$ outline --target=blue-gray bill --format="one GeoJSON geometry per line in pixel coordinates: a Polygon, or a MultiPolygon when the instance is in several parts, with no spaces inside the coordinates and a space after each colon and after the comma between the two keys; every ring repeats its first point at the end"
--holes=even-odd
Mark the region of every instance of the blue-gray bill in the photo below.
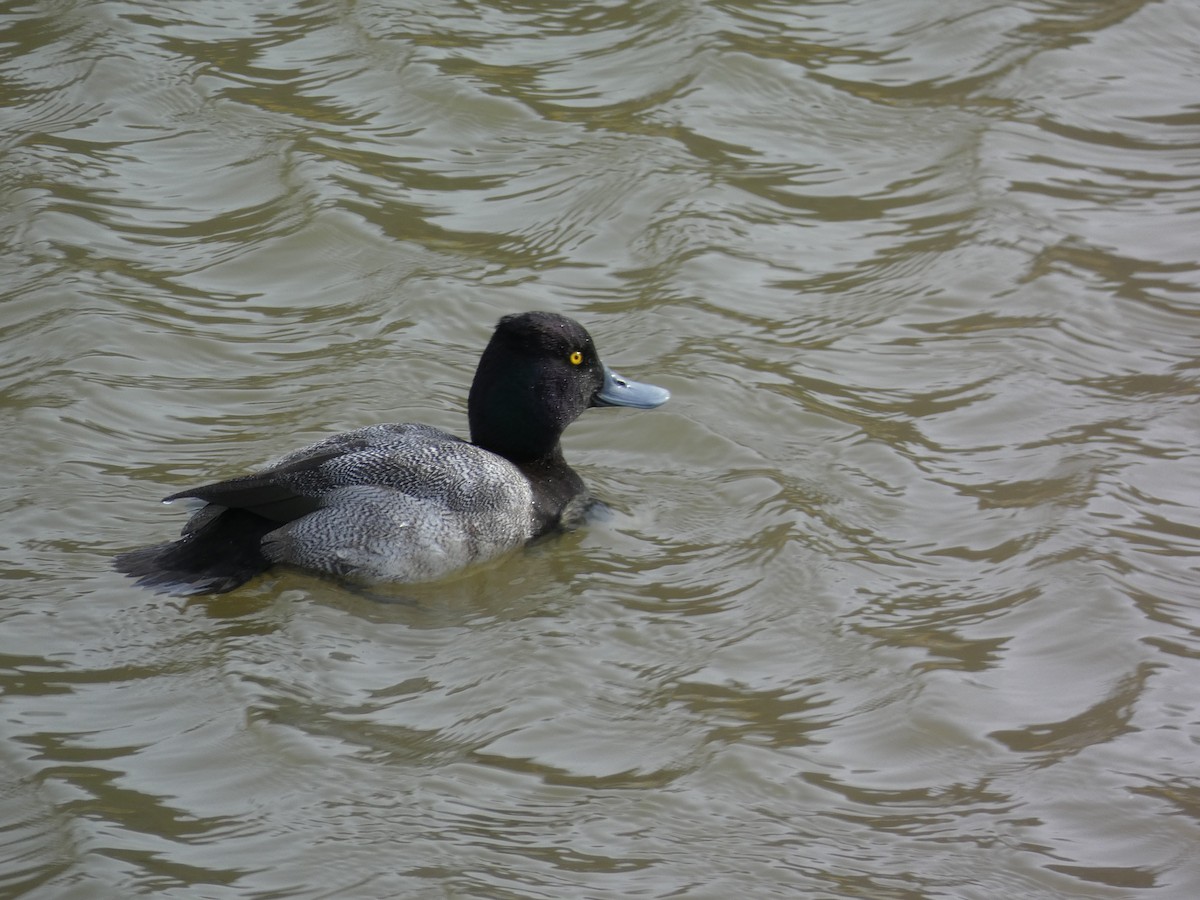
{"type": "Polygon", "coordinates": [[[593,400],[593,406],[619,406],[643,409],[652,409],[665,403],[670,397],[669,391],[661,387],[629,380],[624,378],[607,366],[604,366],[604,384],[593,400]]]}

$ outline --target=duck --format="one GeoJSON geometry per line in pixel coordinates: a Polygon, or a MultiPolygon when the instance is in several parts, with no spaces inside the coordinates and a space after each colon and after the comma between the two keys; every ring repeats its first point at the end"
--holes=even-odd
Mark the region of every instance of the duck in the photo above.
{"type": "Polygon", "coordinates": [[[565,461],[560,441],[565,428],[592,407],[658,408],[670,398],[666,388],[625,379],[601,361],[590,333],[575,320],[555,312],[535,311],[502,316],[480,358],[468,395],[469,441],[425,424],[376,424],[333,435],[295,451],[250,474],[173,493],[162,501],[200,501],[176,540],[117,554],[113,566],[145,588],[177,595],[228,593],[274,566],[287,566],[356,583],[414,583],[435,581],[473,564],[492,559],[553,531],[577,526],[592,499],[582,479],[565,461]]]}

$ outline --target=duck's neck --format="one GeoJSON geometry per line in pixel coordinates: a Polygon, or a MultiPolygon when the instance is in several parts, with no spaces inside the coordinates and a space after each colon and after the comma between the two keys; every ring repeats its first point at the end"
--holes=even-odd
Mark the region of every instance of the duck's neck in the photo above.
{"type": "Polygon", "coordinates": [[[565,525],[569,526],[577,516],[581,515],[587,499],[587,488],[580,476],[564,461],[560,445],[556,444],[551,453],[536,459],[523,461],[513,460],[531,484],[534,496],[535,535],[540,535],[565,525]]]}
{"type": "Polygon", "coordinates": [[[505,348],[498,346],[495,337],[483,353],[469,392],[467,410],[472,443],[513,461],[561,457],[558,440],[573,416],[567,417],[556,393],[539,387],[536,361],[520,356],[505,358],[505,348]]]}
{"type": "Polygon", "coordinates": [[[550,430],[541,421],[524,419],[515,416],[502,423],[479,417],[472,416],[470,423],[471,441],[489,451],[506,458],[518,465],[523,465],[525,460],[552,463],[556,462],[564,464],[559,442],[560,431],[550,430]]]}

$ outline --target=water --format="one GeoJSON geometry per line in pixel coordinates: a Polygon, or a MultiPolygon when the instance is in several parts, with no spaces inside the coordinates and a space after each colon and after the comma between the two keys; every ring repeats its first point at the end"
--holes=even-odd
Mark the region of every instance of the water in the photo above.
{"type": "Polygon", "coordinates": [[[90,3],[11,4],[0,11],[0,129],[2,550],[0,892],[25,897],[482,897],[1193,898],[1200,889],[1196,687],[1200,670],[1198,391],[1200,311],[1200,16],[1191,0],[1042,2],[608,3],[90,3]],[[615,368],[672,389],[672,403],[652,413],[594,410],[567,432],[567,457],[614,510],[611,518],[385,605],[301,573],[275,573],[221,598],[172,599],[141,592],[107,568],[110,554],[174,534],[184,514],[156,500],[187,485],[236,474],[332,430],[410,419],[464,432],[466,385],[495,318],[530,307],[559,310],[584,321],[615,368]]]}

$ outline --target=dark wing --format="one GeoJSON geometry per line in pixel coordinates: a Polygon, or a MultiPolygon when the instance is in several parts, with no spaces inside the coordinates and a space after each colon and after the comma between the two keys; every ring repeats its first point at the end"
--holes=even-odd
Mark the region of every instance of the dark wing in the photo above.
{"type": "Polygon", "coordinates": [[[246,510],[276,523],[289,523],[322,507],[324,495],[342,486],[377,484],[416,494],[438,484],[447,447],[469,446],[453,435],[425,425],[404,424],[372,426],[332,436],[288,455],[270,467],[251,474],[182,491],[165,498],[166,502],[184,498],[200,499],[215,507],[246,510]]]}
{"type": "Polygon", "coordinates": [[[199,499],[218,507],[247,510],[275,522],[286,523],[314,511],[320,506],[320,494],[303,490],[313,480],[308,477],[326,463],[344,454],[345,448],[336,448],[289,459],[279,465],[244,476],[179,492],[165,498],[164,502],[187,498],[199,499]]]}

